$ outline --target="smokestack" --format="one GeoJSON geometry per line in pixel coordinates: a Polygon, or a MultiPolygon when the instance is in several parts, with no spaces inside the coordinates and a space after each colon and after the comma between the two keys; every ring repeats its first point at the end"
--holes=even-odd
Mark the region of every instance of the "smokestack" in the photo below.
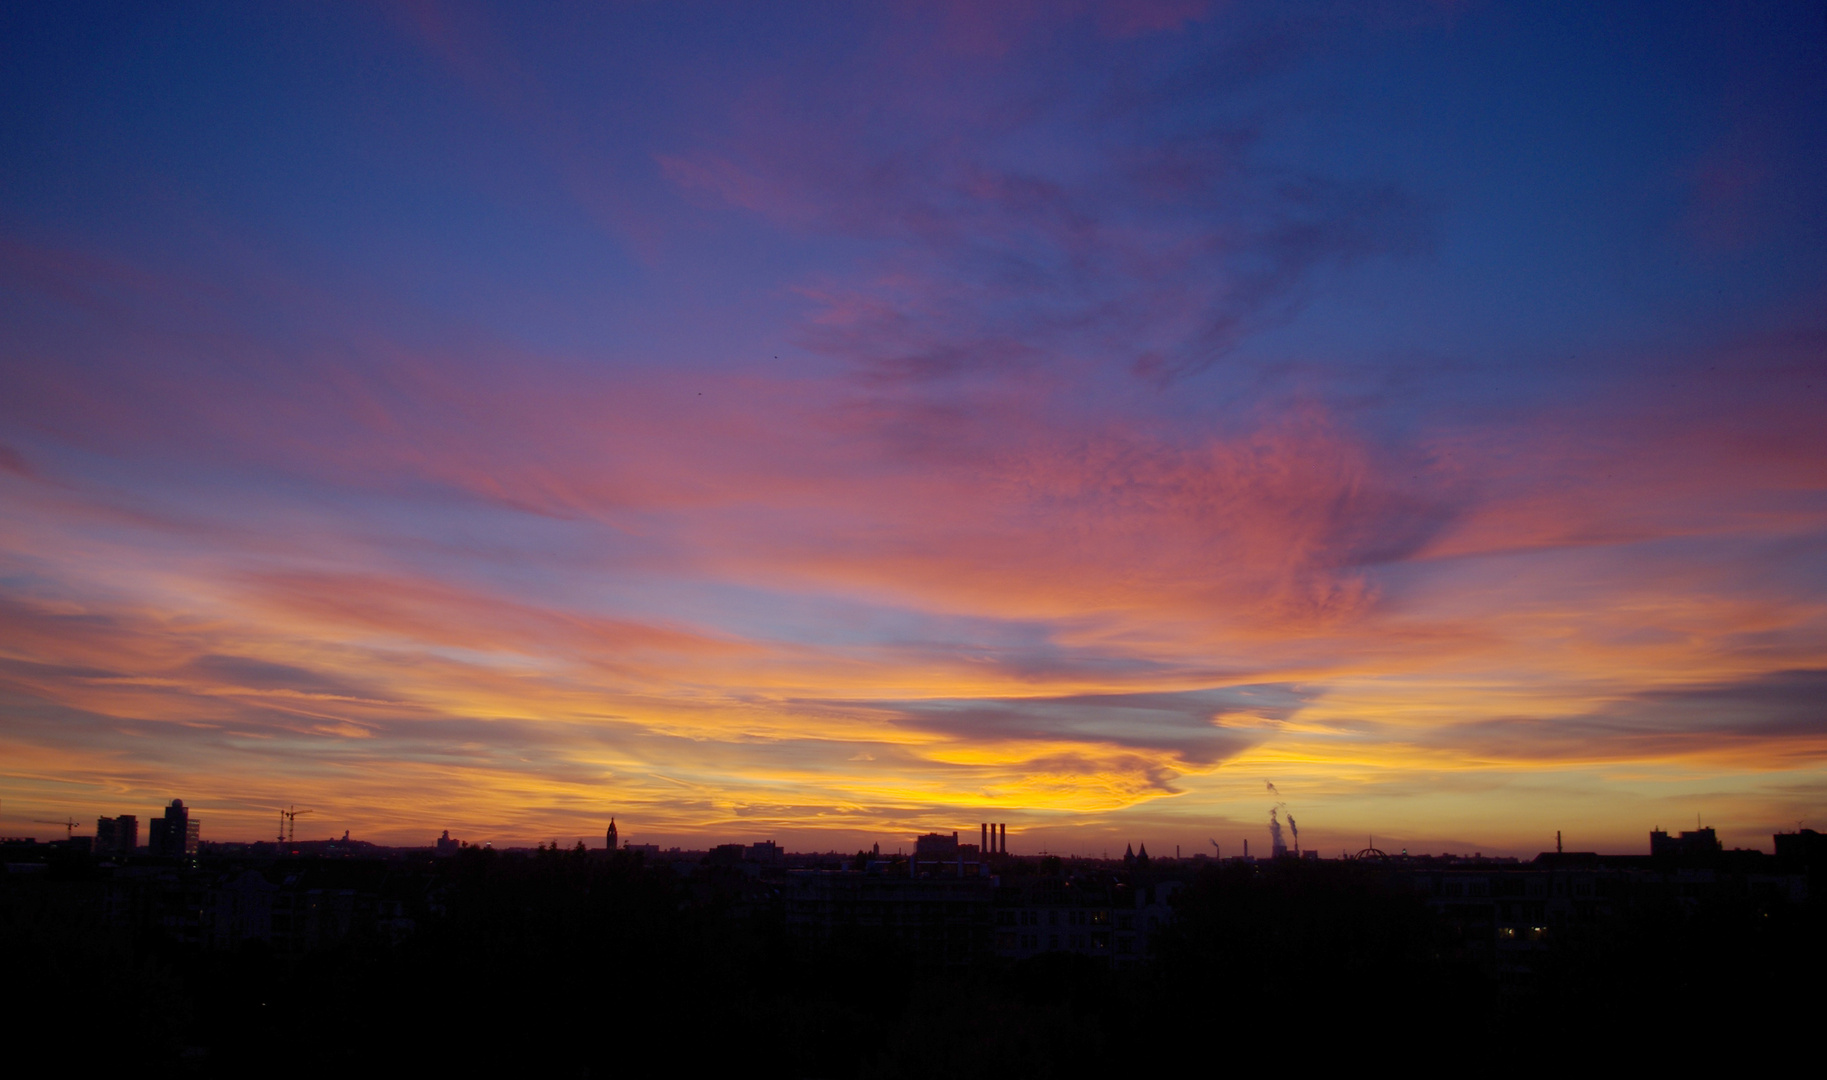
{"type": "Polygon", "coordinates": [[[988,844],[988,827],[987,823],[980,823],[980,853],[984,855],[989,854],[990,850],[988,844]]]}
{"type": "Polygon", "coordinates": [[[1000,823],[999,827],[1000,833],[998,843],[998,849],[999,853],[1006,854],[1006,823],[1000,823]]]}
{"type": "Polygon", "coordinates": [[[1295,847],[1295,853],[1298,858],[1300,852],[1300,846],[1298,828],[1295,818],[1290,811],[1288,822],[1294,841],[1295,847]]]}
{"type": "Polygon", "coordinates": [[[1561,831],[1557,829],[1556,849],[1557,853],[1562,853],[1562,840],[1561,831]]]}

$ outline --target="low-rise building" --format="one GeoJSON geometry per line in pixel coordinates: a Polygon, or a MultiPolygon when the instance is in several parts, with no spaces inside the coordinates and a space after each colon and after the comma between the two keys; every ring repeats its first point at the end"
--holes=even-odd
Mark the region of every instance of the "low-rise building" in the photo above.
{"type": "Polygon", "coordinates": [[[1133,886],[1120,882],[1099,882],[1061,877],[1044,879],[1000,888],[994,905],[995,953],[1007,959],[1023,959],[1045,953],[1070,953],[1108,960],[1118,967],[1138,962],[1149,954],[1151,937],[1170,924],[1174,913],[1168,898],[1182,886],[1176,881],[1133,886]]]}
{"type": "Polygon", "coordinates": [[[991,904],[993,884],[989,878],[924,877],[845,871],[789,871],[780,890],[788,929],[804,939],[827,942],[843,937],[891,944],[918,963],[929,966],[964,966],[981,959],[991,952],[991,904]]]}

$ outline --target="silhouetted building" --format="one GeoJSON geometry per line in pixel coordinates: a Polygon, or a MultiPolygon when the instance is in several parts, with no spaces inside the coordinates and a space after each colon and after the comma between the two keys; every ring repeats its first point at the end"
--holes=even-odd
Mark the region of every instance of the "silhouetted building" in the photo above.
{"type": "Polygon", "coordinates": [[[957,832],[948,835],[937,833],[929,833],[915,839],[915,857],[922,860],[938,860],[956,857],[959,846],[957,832]]]}
{"type": "Polygon", "coordinates": [[[1053,878],[1001,889],[994,903],[995,951],[1002,956],[1015,960],[1043,953],[1072,953],[1107,960],[1120,967],[1135,963],[1148,955],[1150,936],[1164,928],[1174,918],[1169,899],[1181,886],[1175,881],[1134,888],[1125,885],[1053,878]]]}
{"type": "Polygon", "coordinates": [[[1692,831],[1683,831],[1675,838],[1660,830],[1653,830],[1650,835],[1651,855],[1693,856],[1714,854],[1721,851],[1722,847],[1712,828],[1703,828],[1692,831]]]}
{"type": "Polygon", "coordinates": [[[122,815],[116,818],[98,817],[93,851],[98,855],[131,855],[136,850],[138,842],[138,824],[136,815],[122,815]]]}
{"type": "MultiPolygon", "coordinates": [[[[948,874],[961,877],[978,875],[983,872],[981,860],[982,852],[978,845],[959,844],[957,832],[949,834],[932,833],[916,838],[913,859],[910,869],[916,875],[922,872],[948,874]]],[[[995,836],[993,828],[988,835],[995,836]]]]}
{"type": "Polygon", "coordinates": [[[162,818],[153,819],[149,824],[149,849],[151,854],[172,857],[187,857],[196,855],[200,833],[200,822],[191,818],[181,799],[174,799],[165,810],[162,818]]]}
{"type": "Polygon", "coordinates": [[[919,965],[936,967],[968,965],[990,954],[992,887],[988,878],[911,878],[894,875],[791,871],[782,887],[785,921],[790,931],[807,939],[826,941],[841,938],[865,941],[876,939],[894,942],[919,965]]]}
{"type": "Polygon", "coordinates": [[[715,845],[704,856],[704,862],[709,865],[718,866],[735,866],[744,862],[747,851],[746,846],[738,843],[715,845]]]}
{"type": "Polygon", "coordinates": [[[279,953],[302,953],[333,946],[358,933],[396,943],[413,931],[413,920],[405,915],[400,902],[377,895],[371,874],[336,875],[344,880],[340,884],[314,879],[312,873],[287,873],[276,883],[252,868],[222,876],[201,893],[187,891],[176,899],[184,905],[184,917],[196,919],[195,938],[198,945],[232,949],[245,941],[262,941],[279,953]]]}
{"type": "Polygon", "coordinates": [[[608,850],[612,852],[618,850],[618,832],[615,820],[613,817],[606,831],[606,845],[608,850]]]}
{"type": "Polygon", "coordinates": [[[456,854],[461,849],[461,841],[451,838],[449,830],[445,830],[435,844],[437,856],[448,856],[456,854]]]}
{"type": "Polygon", "coordinates": [[[1812,829],[1803,828],[1794,833],[1778,833],[1773,836],[1775,853],[1779,858],[1796,860],[1808,866],[1827,861],[1827,834],[1822,834],[1812,829]]]}
{"type": "Polygon", "coordinates": [[[1789,871],[1805,874],[1815,890],[1821,890],[1827,877],[1827,835],[1805,828],[1793,833],[1778,833],[1773,836],[1776,859],[1789,871]]]}

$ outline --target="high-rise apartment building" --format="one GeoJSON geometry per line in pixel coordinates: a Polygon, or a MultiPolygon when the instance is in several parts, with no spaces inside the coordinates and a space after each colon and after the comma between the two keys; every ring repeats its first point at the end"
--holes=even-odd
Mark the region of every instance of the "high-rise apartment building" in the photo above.
{"type": "Polygon", "coordinates": [[[191,818],[181,799],[174,799],[164,811],[164,816],[149,823],[149,851],[155,855],[188,857],[196,854],[199,842],[200,822],[191,818]]]}
{"type": "Polygon", "coordinates": [[[136,815],[122,815],[116,818],[98,817],[93,850],[96,855],[132,855],[137,847],[138,835],[138,824],[136,815]]]}

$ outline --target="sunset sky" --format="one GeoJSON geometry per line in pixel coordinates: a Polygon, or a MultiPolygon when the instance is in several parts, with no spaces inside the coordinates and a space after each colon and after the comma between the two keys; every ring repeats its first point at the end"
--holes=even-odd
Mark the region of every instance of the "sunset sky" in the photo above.
{"type": "Polygon", "coordinates": [[[0,19],[0,834],[62,838],[47,821],[193,805],[205,840],[271,839],[279,805],[310,807],[299,837],[599,844],[611,814],[625,839],[671,846],[773,839],[792,849],[904,848],[915,833],[1007,821],[1014,852],[1266,851],[1271,807],[1297,818],[1304,847],[1530,854],[1549,848],[1646,852],[1648,830],[1714,825],[1727,846],[1770,848],[1774,830],[1827,826],[1827,26],[1821,4],[1074,4],[7,5],[0,19]]]}

